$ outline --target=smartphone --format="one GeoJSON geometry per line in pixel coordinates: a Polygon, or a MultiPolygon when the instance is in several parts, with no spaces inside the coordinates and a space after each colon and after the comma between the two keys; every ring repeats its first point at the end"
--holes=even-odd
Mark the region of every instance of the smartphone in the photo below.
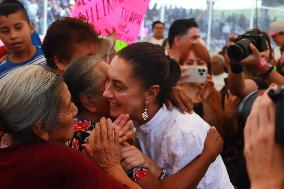
{"type": "Polygon", "coordinates": [[[205,83],[207,78],[208,70],[206,66],[188,66],[187,71],[189,75],[188,77],[184,79],[184,82],[193,83],[205,83]]]}

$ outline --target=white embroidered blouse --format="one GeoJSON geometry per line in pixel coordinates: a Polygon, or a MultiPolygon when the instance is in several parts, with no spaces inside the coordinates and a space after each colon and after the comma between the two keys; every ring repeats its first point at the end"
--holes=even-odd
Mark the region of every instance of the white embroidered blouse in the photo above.
{"type": "MultiPolygon", "coordinates": [[[[176,173],[197,157],[202,152],[207,134],[210,127],[204,120],[195,113],[189,114],[182,114],[175,108],[170,112],[164,105],[156,114],[152,119],[145,124],[137,128],[137,134],[143,153],[147,154],[154,161],[162,168],[166,169],[169,175],[176,173]]],[[[219,155],[213,163],[209,167],[205,175],[197,186],[197,189],[232,189],[234,188],[230,181],[226,168],[220,155],[219,155]]]]}

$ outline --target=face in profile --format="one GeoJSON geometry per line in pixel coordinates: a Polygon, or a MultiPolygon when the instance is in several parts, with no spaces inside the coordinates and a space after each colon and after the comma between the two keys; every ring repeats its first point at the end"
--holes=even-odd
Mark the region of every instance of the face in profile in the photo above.
{"type": "Polygon", "coordinates": [[[31,37],[32,32],[33,34],[33,29],[34,29],[32,24],[28,23],[23,12],[19,11],[14,13],[7,16],[0,16],[0,38],[3,42],[8,51],[15,53],[21,53],[26,51],[30,49],[32,44],[31,37]]]}
{"type": "Polygon", "coordinates": [[[277,44],[276,45],[281,47],[282,45],[283,47],[284,41],[284,32],[278,32],[280,33],[276,33],[276,34],[272,36],[273,41],[277,44]]]}
{"type": "Polygon", "coordinates": [[[96,96],[94,101],[94,105],[96,108],[97,109],[96,114],[101,117],[105,116],[108,117],[109,115],[109,104],[107,100],[103,95],[104,89],[105,91],[105,86],[107,79],[107,74],[109,67],[109,66],[106,62],[102,61],[98,63],[93,69],[96,69],[97,72],[99,72],[102,80],[101,85],[100,84],[98,91],[99,89],[99,95],[96,96]]]}
{"type": "Polygon", "coordinates": [[[141,81],[138,80],[133,77],[132,66],[125,60],[117,56],[115,56],[111,63],[111,64],[108,70],[108,80],[105,87],[104,95],[107,99],[110,105],[110,115],[115,118],[121,114],[126,114],[126,113],[130,115],[131,119],[139,119],[141,115],[144,111],[145,106],[144,99],[145,93],[146,93],[141,81]]]}
{"type": "Polygon", "coordinates": [[[73,124],[74,118],[78,112],[77,107],[72,103],[71,99],[71,95],[66,84],[64,84],[62,90],[62,99],[58,121],[55,126],[57,127],[53,130],[49,132],[49,142],[54,143],[63,144],[65,143],[72,138],[74,133],[74,129],[73,124]]]}
{"type": "Polygon", "coordinates": [[[96,45],[91,43],[87,43],[86,42],[82,43],[78,43],[74,44],[73,51],[71,57],[69,61],[70,62],[69,64],[77,59],[81,57],[88,56],[90,56],[96,54],[96,45]]]}
{"type": "Polygon", "coordinates": [[[189,29],[188,29],[187,33],[185,35],[181,36],[180,37],[180,46],[182,50],[185,49],[186,49],[192,44],[199,43],[200,41],[200,33],[198,28],[194,27],[193,27],[189,29]]]}
{"type": "Polygon", "coordinates": [[[89,43],[83,42],[85,43],[75,43],[73,47],[72,53],[69,59],[68,60],[64,60],[58,61],[60,60],[55,60],[56,68],[56,69],[59,74],[63,74],[63,73],[67,66],[71,64],[72,62],[81,57],[94,55],[95,54],[97,49],[95,44],[89,43]]]}

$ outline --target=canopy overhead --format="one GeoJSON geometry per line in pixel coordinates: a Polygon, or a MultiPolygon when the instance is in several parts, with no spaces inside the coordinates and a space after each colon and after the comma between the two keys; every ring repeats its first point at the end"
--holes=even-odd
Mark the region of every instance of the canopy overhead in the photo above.
{"type": "MultiPolygon", "coordinates": [[[[149,5],[151,10],[156,4],[157,8],[161,8],[162,6],[169,7],[173,7],[191,9],[207,9],[207,2],[208,0],[186,0],[188,1],[182,0],[151,0],[149,5]]],[[[246,9],[256,8],[255,7],[255,3],[257,2],[258,7],[260,7],[262,3],[262,0],[242,0],[235,1],[231,0],[209,0],[210,1],[214,1],[214,9],[227,10],[246,9]]]]}

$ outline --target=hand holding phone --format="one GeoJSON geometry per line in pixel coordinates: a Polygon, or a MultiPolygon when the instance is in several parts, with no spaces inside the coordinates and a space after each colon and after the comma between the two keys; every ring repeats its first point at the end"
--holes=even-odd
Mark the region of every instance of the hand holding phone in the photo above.
{"type": "Polygon", "coordinates": [[[183,80],[184,82],[193,83],[205,83],[207,78],[208,70],[206,66],[188,66],[187,71],[189,75],[188,77],[183,80]]]}

